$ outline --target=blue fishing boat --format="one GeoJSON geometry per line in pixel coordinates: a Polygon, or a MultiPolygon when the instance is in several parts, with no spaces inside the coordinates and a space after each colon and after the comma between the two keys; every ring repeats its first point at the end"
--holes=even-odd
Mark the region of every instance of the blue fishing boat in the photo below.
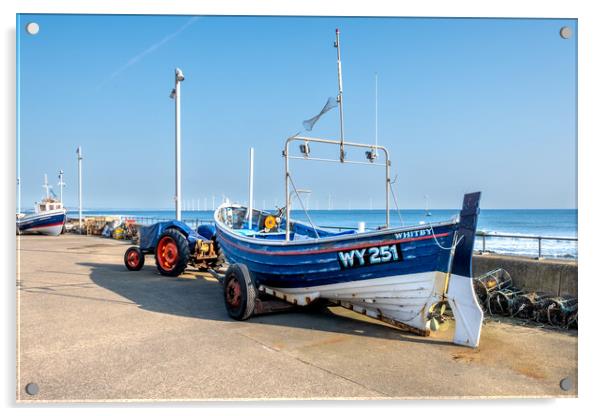
{"type": "Polygon", "coordinates": [[[246,319],[251,316],[259,293],[271,295],[297,305],[309,305],[321,299],[327,299],[347,308],[425,336],[435,327],[443,312],[444,305],[450,305],[456,321],[455,343],[474,347],[478,346],[483,315],[474,292],[471,277],[471,264],[480,193],[465,194],[463,207],[459,217],[450,221],[410,227],[389,228],[369,231],[348,230],[338,233],[293,220],[288,223],[282,214],[253,210],[250,227],[248,208],[235,204],[222,204],[215,212],[216,236],[220,249],[230,264],[223,281],[226,304],[229,314],[236,319],[246,319]]]}
{"type": "Polygon", "coordinates": [[[230,265],[223,279],[224,295],[227,311],[232,318],[242,320],[252,316],[261,294],[270,295],[296,305],[311,305],[324,299],[355,311],[425,336],[445,320],[444,311],[449,305],[455,318],[454,343],[474,347],[479,343],[483,314],[473,289],[472,274],[472,254],[479,210],[480,192],[466,194],[459,215],[445,222],[427,223],[412,226],[390,227],[389,196],[397,203],[391,184],[389,151],[379,144],[364,144],[345,141],[343,126],[343,103],[339,40],[339,33],[337,28],[335,45],[337,49],[339,92],[336,100],[330,99],[318,115],[304,122],[307,131],[325,113],[338,104],[340,120],[340,140],[295,135],[287,139],[283,152],[285,171],[285,206],[276,212],[253,209],[252,155],[249,189],[250,207],[224,202],[214,213],[217,246],[230,265]],[[354,229],[335,232],[315,226],[304,206],[291,175],[291,160],[360,164],[384,168],[385,213],[384,224],[376,229],[366,230],[362,222],[354,229]],[[307,217],[307,223],[291,219],[291,201],[296,195],[307,217]],[[338,150],[338,157],[312,156],[312,147],[333,148],[338,150]],[[347,156],[346,148],[364,151],[366,160],[356,160],[347,156]],[[298,145],[300,154],[293,154],[291,144],[298,145]]]}

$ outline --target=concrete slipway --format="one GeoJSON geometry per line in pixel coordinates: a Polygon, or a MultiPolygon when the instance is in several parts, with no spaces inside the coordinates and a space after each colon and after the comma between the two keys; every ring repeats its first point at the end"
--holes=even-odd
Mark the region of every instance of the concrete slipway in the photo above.
{"type": "Polygon", "coordinates": [[[291,312],[255,317],[245,323],[229,320],[224,307],[220,285],[212,277],[190,270],[180,279],[167,278],[158,275],[151,257],[141,272],[128,272],[123,265],[122,257],[127,244],[119,241],[74,235],[56,237],[21,236],[18,242],[17,304],[18,308],[17,401],[42,401],[170,400],[352,398],[382,399],[432,397],[518,397],[575,396],[577,392],[577,337],[575,331],[568,332],[491,320],[484,326],[480,346],[475,350],[450,344],[451,330],[426,338],[408,334],[340,308],[318,313],[291,312]],[[572,377],[574,387],[566,392],[560,389],[559,382],[564,377],[572,377]],[[39,385],[39,392],[32,397],[24,391],[30,381],[39,385]]]}

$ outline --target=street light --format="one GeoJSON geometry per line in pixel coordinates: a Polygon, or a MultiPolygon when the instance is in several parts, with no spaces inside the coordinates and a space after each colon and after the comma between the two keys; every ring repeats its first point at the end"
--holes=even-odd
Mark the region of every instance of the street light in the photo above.
{"type": "Polygon", "coordinates": [[[61,169],[59,172],[58,178],[59,178],[58,186],[60,187],[60,202],[63,203],[63,189],[66,185],[63,180],[64,171],[61,169]]]}
{"type": "Polygon", "coordinates": [[[175,68],[175,88],[171,90],[170,98],[175,100],[175,153],[176,185],[175,196],[176,220],[181,221],[181,206],[180,202],[181,194],[181,183],[180,154],[180,83],[185,79],[182,72],[179,68],[175,68]]]}
{"type": "Polygon", "coordinates": [[[83,234],[83,226],[82,203],[82,162],[83,158],[82,149],[79,145],[76,151],[78,163],[78,188],[79,210],[79,228],[80,234],[83,234]]]}

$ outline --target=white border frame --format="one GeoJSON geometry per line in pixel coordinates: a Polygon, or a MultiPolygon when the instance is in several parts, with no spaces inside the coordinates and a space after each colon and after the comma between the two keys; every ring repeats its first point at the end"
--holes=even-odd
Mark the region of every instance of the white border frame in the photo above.
{"type": "MultiPolygon", "coordinates": [[[[63,0],[6,0],[1,3],[3,28],[2,77],[4,97],[1,102],[2,126],[4,131],[2,175],[3,191],[14,204],[2,204],[2,219],[5,232],[0,253],[6,271],[3,275],[3,327],[7,336],[3,337],[2,384],[3,405],[9,407],[15,407],[15,287],[13,277],[15,273],[15,240],[12,233],[16,194],[15,177],[15,13],[71,13],[269,15],[396,16],[578,18],[579,35],[578,79],[579,85],[578,154],[579,260],[581,271],[581,328],[579,338],[580,371],[579,376],[579,399],[512,401],[443,402],[437,401],[402,403],[403,409],[398,409],[399,404],[375,402],[303,402],[301,407],[298,402],[245,403],[181,404],[179,411],[198,415],[197,406],[211,407],[211,414],[239,413],[245,406],[249,414],[263,414],[267,410],[274,413],[291,412],[300,414],[314,408],[334,412],[365,413],[369,407],[378,406],[378,413],[396,413],[412,411],[433,411],[447,414],[466,413],[467,409],[478,413],[505,414],[521,410],[508,408],[527,407],[534,412],[550,414],[584,414],[590,405],[597,407],[597,380],[600,373],[598,315],[598,273],[596,265],[599,247],[597,233],[602,229],[598,178],[602,176],[599,162],[601,133],[600,124],[600,85],[598,79],[602,72],[600,43],[602,28],[594,2],[505,0],[484,2],[472,0],[395,3],[378,0],[367,2],[306,0],[302,2],[287,0],[225,0],[221,1],[159,0],[144,1],[136,0],[75,1],[63,0]]],[[[81,408],[48,405],[40,410],[47,414],[81,413],[81,408]]],[[[138,404],[144,414],[164,414],[169,402],[151,405],[138,404]]],[[[85,412],[93,414],[105,414],[106,410],[99,405],[87,405],[85,412]]],[[[20,409],[10,409],[10,414],[24,411],[28,413],[39,407],[19,405],[20,409]]],[[[112,408],[111,412],[122,414],[124,410],[112,408]]]]}

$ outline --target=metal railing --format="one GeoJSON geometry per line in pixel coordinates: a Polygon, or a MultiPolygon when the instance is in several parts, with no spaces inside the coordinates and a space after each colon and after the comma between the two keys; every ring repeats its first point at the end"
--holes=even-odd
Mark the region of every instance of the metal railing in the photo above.
{"type": "MultiPolygon", "coordinates": [[[[475,251],[479,251],[483,253],[487,252],[487,239],[496,238],[506,238],[532,240],[537,241],[537,258],[543,258],[542,245],[542,241],[569,241],[578,242],[578,237],[564,237],[542,236],[525,235],[509,234],[510,233],[498,234],[489,233],[482,231],[477,231],[476,236],[477,240],[480,240],[480,250],[475,246],[475,251]]],[[[158,222],[173,220],[173,218],[144,216],[121,216],[124,220],[128,219],[133,220],[142,225],[151,225],[158,222]]],[[[192,228],[196,228],[202,224],[214,224],[213,220],[195,218],[181,220],[192,228]]],[[[343,231],[352,230],[356,230],[358,227],[346,226],[338,226],[318,225],[319,228],[343,231]]],[[[366,230],[373,230],[367,227],[366,230]]],[[[491,252],[496,252],[492,250],[491,252]]]]}
{"type": "Polygon", "coordinates": [[[487,238],[508,238],[517,239],[536,240],[538,248],[537,251],[537,258],[542,258],[542,241],[548,240],[549,241],[569,241],[578,242],[578,237],[564,237],[542,236],[516,235],[518,234],[499,234],[487,233],[483,231],[477,231],[476,236],[481,239],[481,252],[484,253],[486,252],[486,242],[487,238]]]}
{"type": "MultiPolygon", "coordinates": [[[[517,234],[495,234],[482,231],[477,231],[476,236],[481,239],[481,253],[486,253],[486,238],[511,238],[531,240],[537,240],[537,258],[543,258],[542,253],[542,241],[572,241],[576,243],[578,242],[578,237],[564,237],[542,236],[516,235],[517,234]]],[[[357,229],[356,227],[342,226],[317,226],[320,228],[338,230],[338,231],[353,230],[357,229]]],[[[503,253],[508,255],[512,255],[512,253],[503,253]]],[[[480,251],[476,248],[475,246],[475,251],[480,251]]],[[[368,227],[366,230],[370,230],[368,227]]]]}
{"type": "MultiPolygon", "coordinates": [[[[158,222],[167,221],[173,220],[173,218],[151,217],[141,216],[120,216],[124,220],[135,220],[136,223],[143,225],[150,225],[154,224],[158,222]]],[[[207,220],[195,218],[193,219],[182,219],[181,222],[183,222],[192,228],[196,228],[202,224],[212,224],[214,220],[207,220]]]]}

